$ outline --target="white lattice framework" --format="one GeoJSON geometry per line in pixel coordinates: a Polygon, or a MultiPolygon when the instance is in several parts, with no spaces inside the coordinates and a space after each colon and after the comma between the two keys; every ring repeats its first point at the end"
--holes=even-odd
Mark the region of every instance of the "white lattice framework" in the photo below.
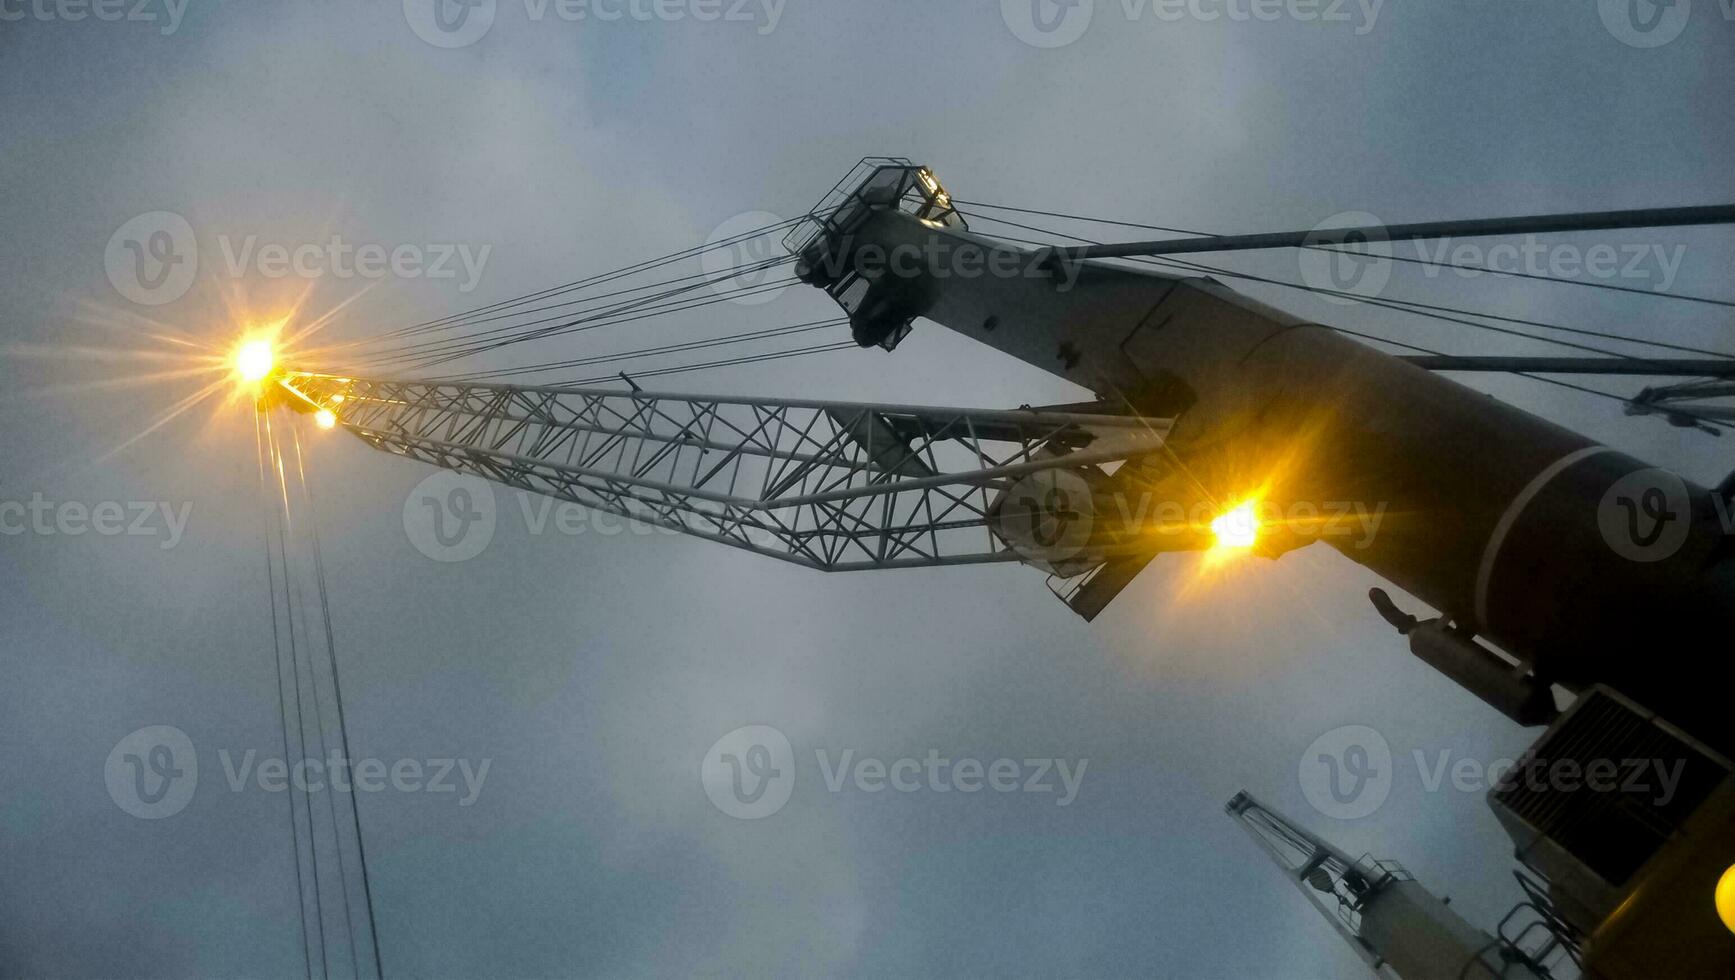
{"type": "MultiPolygon", "coordinates": [[[[342,427],[379,449],[638,521],[829,571],[1028,560],[1000,534],[993,517],[1000,496],[1021,480],[1045,473],[1099,474],[1107,467],[1161,450],[1170,420],[1030,409],[1002,411],[780,399],[671,395],[627,390],[364,379],[291,372],[278,379],[295,405],[331,410],[342,427]]],[[[1080,541],[1069,558],[1086,564],[1137,548],[1123,540],[1080,541]]]]}

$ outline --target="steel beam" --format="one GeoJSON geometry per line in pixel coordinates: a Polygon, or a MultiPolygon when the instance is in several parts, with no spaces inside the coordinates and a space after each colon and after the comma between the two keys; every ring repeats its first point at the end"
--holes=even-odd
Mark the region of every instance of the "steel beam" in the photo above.
{"type": "Polygon", "coordinates": [[[1126,243],[1054,248],[1055,253],[1071,260],[1251,250],[1388,241],[1527,234],[1539,234],[1735,223],[1735,205],[1705,206],[1557,214],[1307,230],[1230,236],[1209,236],[1126,243]]]}
{"type": "Polygon", "coordinates": [[[1735,377],[1735,358],[1667,358],[1657,359],[1633,357],[1560,357],[1422,355],[1403,355],[1397,359],[1432,371],[1651,376],[1656,377],[1735,377]]]}

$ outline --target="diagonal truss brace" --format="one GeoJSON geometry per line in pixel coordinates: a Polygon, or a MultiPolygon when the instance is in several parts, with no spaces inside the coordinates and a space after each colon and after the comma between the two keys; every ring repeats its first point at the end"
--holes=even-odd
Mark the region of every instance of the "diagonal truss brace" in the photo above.
{"type": "MultiPolygon", "coordinates": [[[[740,397],[701,397],[589,388],[360,379],[288,371],[278,379],[293,405],[329,409],[343,427],[378,449],[641,522],[828,571],[1028,560],[996,531],[995,509],[1000,496],[1020,482],[1064,471],[1092,475],[1161,450],[1172,421],[1027,409],[1001,411],[740,397]]],[[[1125,543],[1083,543],[1073,560],[1098,562],[1128,550],[1125,543]]]]}

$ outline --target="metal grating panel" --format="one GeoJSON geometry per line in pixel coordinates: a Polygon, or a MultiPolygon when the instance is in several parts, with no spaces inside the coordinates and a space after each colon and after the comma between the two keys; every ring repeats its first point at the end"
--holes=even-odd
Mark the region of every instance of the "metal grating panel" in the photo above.
{"type": "Polygon", "coordinates": [[[1650,714],[1608,689],[1596,688],[1589,692],[1507,773],[1491,795],[1491,802],[1567,853],[1612,887],[1623,886],[1731,772],[1727,762],[1688,740],[1650,714]],[[1605,775],[1612,764],[1615,775],[1599,778],[1595,787],[1587,776],[1595,764],[1605,775]]]}

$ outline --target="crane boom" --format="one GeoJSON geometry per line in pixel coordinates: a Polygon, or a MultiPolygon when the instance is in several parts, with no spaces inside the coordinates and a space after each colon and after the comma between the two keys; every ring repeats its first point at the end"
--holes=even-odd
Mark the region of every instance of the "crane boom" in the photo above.
{"type": "Polygon", "coordinates": [[[1242,790],[1224,808],[1367,965],[1373,976],[1386,980],[1536,980],[1553,975],[1544,963],[1564,958],[1556,946],[1531,951],[1502,932],[1497,939],[1474,926],[1420,884],[1402,864],[1365,855],[1357,859],[1242,790]]]}
{"type": "MultiPolygon", "coordinates": [[[[742,397],[700,397],[593,388],[360,379],[287,371],[278,381],[289,405],[333,411],[339,424],[375,448],[638,521],[828,571],[1033,560],[1032,549],[1016,525],[1052,514],[1009,507],[1007,492],[1030,480],[1098,482],[1107,477],[1103,467],[1151,455],[1162,448],[1169,420],[1025,408],[1006,411],[742,397]]],[[[1068,562],[1090,565],[1136,549],[1128,542],[1099,533],[1066,549],[1068,562]]]]}

